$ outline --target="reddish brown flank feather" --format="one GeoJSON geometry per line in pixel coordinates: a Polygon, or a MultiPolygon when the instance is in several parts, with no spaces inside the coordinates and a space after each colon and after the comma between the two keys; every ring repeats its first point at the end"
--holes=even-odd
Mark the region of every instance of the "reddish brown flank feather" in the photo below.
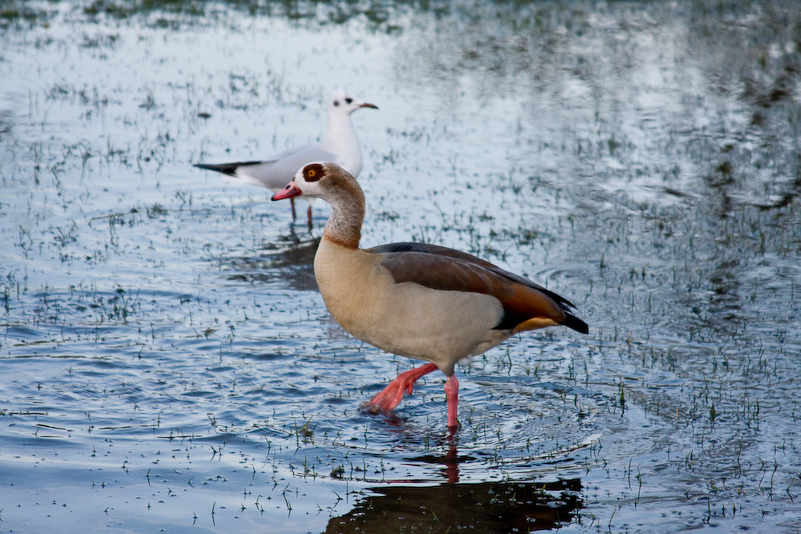
{"type": "Polygon", "coordinates": [[[562,324],[583,333],[587,333],[587,325],[569,313],[568,308],[571,304],[565,299],[523,278],[503,270],[490,263],[465,253],[443,247],[421,244],[401,243],[374,248],[370,250],[384,255],[381,265],[387,269],[397,283],[412,282],[432,289],[470,292],[491,295],[499,300],[504,310],[504,316],[495,329],[512,330],[531,319],[544,319],[537,327],[547,326],[552,321],[553,325],[562,324]]]}

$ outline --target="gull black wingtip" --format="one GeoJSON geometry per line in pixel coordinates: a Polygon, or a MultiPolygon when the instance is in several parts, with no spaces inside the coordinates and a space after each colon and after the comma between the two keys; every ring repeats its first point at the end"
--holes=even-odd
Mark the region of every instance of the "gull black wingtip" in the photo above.
{"type": "Polygon", "coordinates": [[[237,168],[244,164],[240,163],[217,164],[195,163],[193,167],[205,170],[213,171],[232,176],[234,176],[236,172],[237,168]]]}

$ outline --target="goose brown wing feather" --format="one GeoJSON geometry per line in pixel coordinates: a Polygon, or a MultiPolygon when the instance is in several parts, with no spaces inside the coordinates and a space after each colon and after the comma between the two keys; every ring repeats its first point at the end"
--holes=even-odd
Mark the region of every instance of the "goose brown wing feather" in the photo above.
{"type": "Polygon", "coordinates": [[[370,252],[383,253],[406,252],[416,252],[443,256],[458,259],[486,267],[491,268],[500,269],[491,263],[468,253],[453,249],[441,246],[423,243],[409,242],[395,243],[382,245],[369,249],[370,252]]]}
{"type": "Polygon", "coordinates": [[[498,299],[503,307],[505,315],[495,329],[524,330],[563,324],[581,332],[586,332],[586,325],[567,311],[567,306],[572,306],[567,300],[524,278],[509,273],[490,263],[468,254],[439,246],[414,243],[400,243],[373,248],[369,251],[383,255],[380,265],[388,270],[396,283],[412,282],[435,290],[472,292],[490,295],[498,299]]]}
{"type": "Polygon", "coordinates": [[[537,290],[545,294],[563,307],[575,308],[574,304],[567,299],[522,276],[507,271],[487,261],[467,253],[441,246],[423,243],[407,242],[402,242],[382,245],[369,249],[369,252],[382,253],[415,252],[437,255],[461,260],[481,266],[514,281],[537,290]]]}

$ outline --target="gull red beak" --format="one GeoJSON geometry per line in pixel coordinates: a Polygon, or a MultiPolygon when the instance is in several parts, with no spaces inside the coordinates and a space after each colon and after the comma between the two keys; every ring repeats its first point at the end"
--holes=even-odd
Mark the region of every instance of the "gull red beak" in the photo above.
{"type": "Polygon", "coordinates": [[[274,194],[271,198],[272,201],[275,201],[284,199],[291,198],[302,195],[301,189],[297,188],[293,179],[293,181],[289,183],[282,189],[274,194]]]}
{"type": "Polygon", "coordinates": [[[363,103],[358,107],[362,108],[366,108],[377,109],[379,108],[375,105],[370,103],[363,103]]]}

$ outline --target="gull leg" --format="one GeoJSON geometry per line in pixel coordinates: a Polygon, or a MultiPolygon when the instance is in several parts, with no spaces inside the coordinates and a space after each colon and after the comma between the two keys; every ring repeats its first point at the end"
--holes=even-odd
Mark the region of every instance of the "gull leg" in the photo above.
{"type": "Polygon", "coordinates": [[[401,401],[405,392],[411,395],[413,390],[413,386],[414,382],[426,375],[439,369],[434,363],[429,363],[422,366],[403,373],[390,382],[384,389],[365,404],[365,407],[374,407],[375,410],[388,412],[393,410],[401,401]]]}
{"type": "Polygon", "coordinates": [[[312,214],[312,206],[310,202],[307,210],[308,226],[309,230],[313,229],[312,214]]]}
{"type": "Polygon", "coordinates": [[[295,209],[294,198],[290,198],[290,203],[292,214],[292,220],[294,221],[296,218],[296,213],[295,209]]]}

